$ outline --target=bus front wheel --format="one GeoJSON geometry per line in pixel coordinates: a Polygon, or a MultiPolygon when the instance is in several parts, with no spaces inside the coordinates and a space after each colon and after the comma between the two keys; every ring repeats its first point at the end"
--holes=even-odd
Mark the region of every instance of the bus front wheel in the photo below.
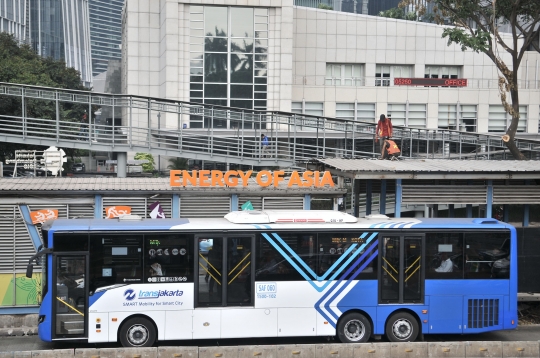
{"type": "Polygon", "coordinates": [[[156,331],[152,322],[145,318],[139,317],[128,319],[123,325],[120,331],[120,341],[123,347],[148,347],[153,345],[156,339],[156,331]]]}
{"type": "Polygon", "coordinates": [[[342,343],[358,343],[367,342],[371,335],[372,330],[370,321],[363,315],[359,313],[350,313],[345,316],[339,321],[337,329],[338,337],[342,343]]]}
{"type": "Polygon", "coordinates": [[[393,342],[411,342],[415,341],[418,336],[419,332],[419,326],[418,322],[411,314],[404,312],[398,312],[390,317],[386,325],[386,334],[389,340],[393,342]]]}

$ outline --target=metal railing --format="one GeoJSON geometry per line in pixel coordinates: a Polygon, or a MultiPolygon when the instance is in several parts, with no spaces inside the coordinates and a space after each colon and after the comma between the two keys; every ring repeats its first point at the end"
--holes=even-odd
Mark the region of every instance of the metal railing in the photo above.
{"type": "MultiPolygon", "coordinates": [[[[216,106],[139,96],[103,94],[97,93],[5,83],[0,83],[0,99],[4,105],[0,107],[0,141],[44,145],[109,152],[148,152],[153,154],[252,165],[290,166],[313,158],[328,157],[373,158],[379,156],[379,144],[374,142],[375,123],[280,112],[258,111],[216,106]],[[36,108],[45,108],[46,118],[37,118],[29,115],[36,108]],[[267,135],[270,145],[264,152],[261,143],[261,134],[267,135]],[[89,121],[82,121],[80,115],[85,112],[92,114],[89,121]],[[93,114],[101,111],[101,118],[96,118],[93,114]]],[[[394,139],[402,149],[402,156],[413,158],[435,158],[506,159],[511,158],[499,135],[494,135],[448,130],[438,130],[394,126],[394,139]]],[[[516,145],[532,159],[540,158],[540,141],[519,139],[516,145]]]]}

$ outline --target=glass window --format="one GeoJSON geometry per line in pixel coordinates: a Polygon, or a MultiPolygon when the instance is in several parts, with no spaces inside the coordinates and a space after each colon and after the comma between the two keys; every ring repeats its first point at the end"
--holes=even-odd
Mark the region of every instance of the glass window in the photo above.
{"type": "Polygon", "coordinates": [[[92,234],[90,237],[90,258],[89,287],[91,292],[95,291],[97,288],[126,282],[137,283],[143,282],[142,263],[142,244],[143,239],[142,235],[123,235],[116,233],[112,234],[92,234]]]}
{"type": "Polygon", "coordinates": [[[53,247],[55,252],[62,251],[62,252],[77,251],[88,251],[88,234],[60,233],[55,233],[54,238],[54,242],[53,247]]]}
{"type": "Polygon", "coordinates": [[[510,272],[510,237],[509,233],[493,233],[486,232],[482,233],[467,233],[464,235],[465,243],[465,259],[464,263],[465,277],[470,279],[479,278],[485,278],[500,279],[509,278],[510,272]]]}
{"type": "Polygon", "coordinates": [[[205,53],[205,67],[204,82],[218,82],[227,83],[227,54],[205,53]]]}
{"type": "Polygon", "coordinates": [[[427,263],[426,278],[441,279],[459,279],[463,278],[463,241],[462,234],[458,233],[426,233],[426,251],[427,263]]]}
{"type": "Polygon", "coordinates": [[[206,36],[215,36],[226,37],[228,32],[228,20],[227,7],[204,6],[204,21],[205,23],[204,28],[206,36]]]}
{"type": "Polygon", "coordinates": [[[357,103],[357,120],[360,121],[375,123],[376,122],[375,107],[375,103],[357,103]]]}
{"type": "Polygon", "coordinates": [[[424,128],[426,127],[427,115],[426,104],[409,104],[409,106],[407,126],[411,127],[424,128]]]}
{"type": "Polygon", "coordinates": [[[231,37],[248,37],[253,38],[254,25],[252,21],[245,21],[248,19],[253,19],[255,9],[251,8],[231,7],[231,37]]]}
{"type": "Polygon", "coordinates": [[[388,104],[388,114],[391,114],[392,119],[391,119],[393,126],[406,126],[407,114],[406,108],[406,104],[388,104]]]}
{"type": "Polygon", "coordinates": [[[393,78],[408,78],[412,77],[413,70],[413,66],[403,65],[393,65],[395,66],[387,65],[376,65],[375,82],[375,86],[389,86],[393,85],[393,78]]]}
{"type": "Polygon", "coordinates": [[[231,85],[231,98],[253,98],[253,86],[251,85],[231,85]]]}
{"type": "Polygon", "coordinates": [[[225,84],[204,84],[204,97],[211,98],[226,98],[227,96],[227,85],[225,84]]]}
{"type": "Polygon", "coordinates": [[[475,132],[477,131],[477,105],[461,105],[461,116],[460,131],[475,132]]]}
{"type": "Polygon", "coordinates": [[[457,119],[457,105],[446,105],[440,104],[438,114],[438,128],[444,129],[459,130],[456,125],[457,119]]]}
{"type": "Polygon", "coordinates": [[[343,86],[359,86],[363,85],[363,64],[339,64],[327,63],[326,68],[326,76],[325,83],[326,85],[343,86]]]}
{"type": "Polygon", "coordinates": [[[226,38],[212,37],[206,37],[204,40],[204,48],[205,52],[227,52],[228,50],[228,42],[226,38]]]}
{"type": "Polygon", "coordinates": [[[192,245],[193,239],[193,235],[169,234],[159,233],[161,234],[145,235],[145,281],[151,283],[162,282],[193,282],[193,250],[192,245]]]}
{"type": "Polygon", "coordinates": [[[354,120],[355,118],[354,107],[355,107],[354,103],[336,103],[336,118],[354,120]]]}
{"type": "Polygon", "coordinates": [[[321,102],[305,102],[305,114],[309,115],[318,116],[323,116],[324,114],[324,104],[321,102]]]}

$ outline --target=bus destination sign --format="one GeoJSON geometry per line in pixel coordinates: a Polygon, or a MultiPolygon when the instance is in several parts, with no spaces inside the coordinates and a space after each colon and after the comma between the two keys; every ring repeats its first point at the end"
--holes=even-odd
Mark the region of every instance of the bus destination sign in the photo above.
{"type": "Polygon", "coordinates": [[[394,78],[394,86],[435,86],[458,87],[467,87],[467,79],[447,78],[394,78]]]}

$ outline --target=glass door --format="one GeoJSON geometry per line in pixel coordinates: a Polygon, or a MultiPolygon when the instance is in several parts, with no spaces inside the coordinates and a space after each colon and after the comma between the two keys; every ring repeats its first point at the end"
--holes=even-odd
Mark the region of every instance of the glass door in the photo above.
{"type": "Polygon", "coordinates": [[[423,303],[424,274],[423,265],[423,237],[419,236],[397,236],[383,235],[381,240],[382,244],[382,253],[379,263],[380,268],[379,287],[379,291],[380,303],[423,303]]]}
{"type": "Polygon", "coordinates": [[[201,236],[195,237],[199,244],[197,286],[197,307],[225,306],[253,306],[252,253],[253,237],[239,236],[201,236]]]}
{"type": "Polygon", "coordinates": [[[54,333],[55,337],[87,337],[86,329],[87,325],[86,318],[87,303],[88,301],[87,278],[85,274],[87,270],[87,255],[58,255],[54,257],[55,262],[53,275],[55,282],[52,283],[54,301],[54,333]]]}

